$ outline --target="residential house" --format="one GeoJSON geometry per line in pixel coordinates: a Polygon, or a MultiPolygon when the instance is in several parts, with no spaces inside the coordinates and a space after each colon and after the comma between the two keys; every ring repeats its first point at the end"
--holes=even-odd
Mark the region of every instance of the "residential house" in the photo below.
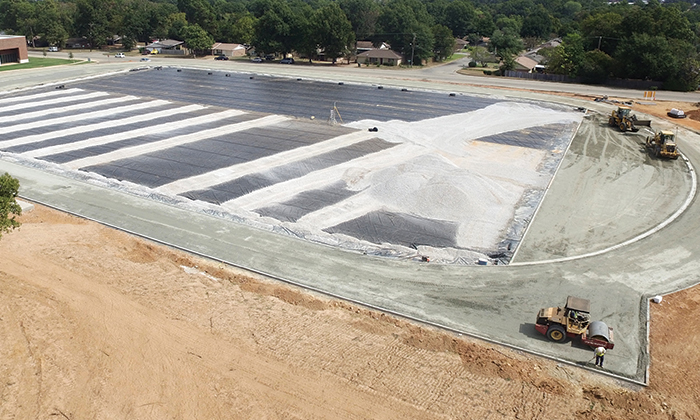
{"type": "Polygon", "coordinates": [[[67,39],[65,44],[65,48],[86,48],[90,47],[90,44],[87,38],[81,37],[77,37],[73,38],[69,38],[67,39]]]}
{"type": "Polygon", "coordinates": [[[357,64],[371,64],[382,65],[397,66],[401,64],[402,56],[394,51],[385,49],[375,49],[363,52],[357,55],[357,64]]]}
{"type": "Polygon", "coordinates": [[[375,47],[371,41],[356,41],[356,53],[359,54],[368,51],[377,49],[384,50],[390,50],[390,45],[386,43],[382,42],[379,46],[375,47]]]}
{"type": "Polygon", "coordinates": [[[526,55],[522,55],[515,58],[515,66],[514,71],[532,72],[539,64],[539,62],[530,57],[526,55]]]}
{"type": "Polygon", "coordinates": [[[469,44],[470,43],[466,40],[461,38],[455,38],[455,43],[454,50],[455,52],[460,51],[466,48],[469,44]]]}
{"type": "Polygon", "coordinates": [[[243,44],[229,43],[214,43],[211,50],[212,55],[232,57],[242,56],[246,55],[246,48],[243,44]]]}
{"type": "Polygon", "coordinates": [[[164,40],[159,40],[145,46],[146,52],[153,54],[185,55],[188,53],[183,41],[174,40],[170,39],[164,40]]]}

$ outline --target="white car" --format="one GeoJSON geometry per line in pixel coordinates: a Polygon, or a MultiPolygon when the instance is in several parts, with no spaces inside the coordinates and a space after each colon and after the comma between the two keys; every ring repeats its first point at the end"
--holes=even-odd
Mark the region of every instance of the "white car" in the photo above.
{"type": "Polygon", "coordinates": [[[58,47],[54,46],[50,46],[48,49],[48,52],[58,52],[58,47]]]}
{"type": "Polygon", "coordinates": [[[125,58],[125,57],[124,53],[118,53],[114,55],[116,56],[114,57],[119,58],[125,58]]]}

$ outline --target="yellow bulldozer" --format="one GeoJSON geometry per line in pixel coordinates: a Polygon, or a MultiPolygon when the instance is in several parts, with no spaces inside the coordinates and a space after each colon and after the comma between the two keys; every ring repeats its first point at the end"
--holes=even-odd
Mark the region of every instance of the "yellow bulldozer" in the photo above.
{"type": "Polygon", "coordinates": [[[644,126],[651,127],[651,120],[640,120],[633,114],[631,114],[631,108],[624,106],[619,106],[617,110],[613,110],[609,119],[609,126],[617,126],[622,131],[632,131],[634,132],[639,131],[639,127],[644,126]]]}
{"type": "Polygon", "coordinates": [[[678,158],[680,154],[675,140],[675,136],[673,132],[664,130],[665,131],[660,131],[654,136],[647,137],[646,142],[646,146],[650,153],[653,153],[655,157],[674,159],[678,158]]]}

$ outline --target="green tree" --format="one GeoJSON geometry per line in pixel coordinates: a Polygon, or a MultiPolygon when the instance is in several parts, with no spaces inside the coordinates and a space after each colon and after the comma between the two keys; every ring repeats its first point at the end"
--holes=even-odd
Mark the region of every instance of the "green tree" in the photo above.
{"type": "Polygon", "coordinates": [[[578,13],[582,11],[582,5],[578,2],[572,0],[568,0],[563,6],[563,15],[571,19],[574,19],[578,13]]]}
{"type": "Polygon", "coordinates": [[[453,55],[455,46],[455,38],[449,28],[443,25],[437,25],[433,26],[432,31],[435,41],[433,47],[433,57],[435,61],[441,62],[453,55]]]}
{"type": "Polygon", "coordinates": [[[441,24],[445,25],[447,14],[447,10],[452,1],[444,0],[422,0],[426,7],[427,12],[433,19],[436,24],[441,24]]]}
{"type": "Polygon", "coordinates": [[[496,20],[496,25],[499,29],[503,30],[509,28],[515,33],[521,33],[523,24],[523,18],[520,16],[509,16],[499,15],[496,20]]]}
{"type": "Polygon", "coordinates": [[[59,4],[54,0],[45,0],[36,4],[37,27],[38,35],[50,44],[63,47],[68,36],[68,33],[65,28],[64,23],[66,20],[59,8],[59,4]]]}
{"type": "Polygon", "coordinates": [[[35,5],[37,4],[26,0],[1,0],[0,5],[0,28],[5,29],[13,33],[24,35],[30,42],[34,43],[34,37],[37,33],[36,26],[37,26],[35,5]]]}
{"type": "Polygon", "coordinates": [[[122,44],[125,49],[130,50],[134,46],[137,41],[148,42],[152,33],[154,33],[157,22],[153,19],[154,15],[153,11],[154,7],[152,3],[142,2],[132,2],[128,7],[126,12],[123,18],[119,33],[122,37],[122,44]]]}
{"type": "Polygon", "coordinates": [[[667,78],[664,82],[664,89],[682,91],[695,91],[700,84],[700,60],[698,60],[697,54],[692,54],[688,56],[681,57],[677,66],[675,74],[667,78]]]}
{"type": "Polygon", "coordinates": [[[187,25],[185,15],[179,13],[176,6],[172,4],[162,3],[157,4],[153,4],[153,9],[151,9],[151,19],[153,27],[153,32],[149,34],[148,39],[138,39],[142,42],[150,42],[151,37],[162,39],[169,38],[181,40],[182,37],[170,36],[170,32],[177,32],[187,25]],[[177,24],[176,28],[172,27],[177,24]]]}
{"type": "Polygon", "coordinates": [[[504,75],[506,71],[515,69],[516,65],[515,57],[512,55],[508,55],[504,57],[503,56],[502,62],[499,68],[500,72],[500,75],[504,75]]]}
{"type": "Polygon", "coordinates": [[[527,15],[523,21],[521,32],[520,32],[523,37],[547,38],[554,28],[554,19],[542,5],[538,5],[533,11],[527,15]]]}
{"type": "Polygon", "coordinates": [[[167,38],[179,40],[184,40],[184,30],[188,25],[185,14],[183,13],[172,13],[166,17],[165,21],[162,24],[158,26],[154,35],[159,38],[167,38]]]}
{"type": "Polygon", "coordinates": [[[648,79],[662,81],[675,74],[677,62],[676,58],[667,39],[662,36],[654,36],[644,33],[636,33],[621,41],[614,57],[616,61],[616,75],[621,78],[642,79],[648,79]]]}
{"type": "Polygon", "coordinates": [[[490,39],[489,46],[489,50],[493,52],[502,59],[505,59],[517,54],[524,49],[523,43],[519,36],[510,28],[507,28],[502,31],[500,30],[495,30],[490,39]]]}
{"type": "Polygon", "coordinates": [[[662,35],[667,38],[685,40],[695,43],[696,37],[686,16],[677,7],[659,7],[652,10],[651,14],[655,23],[653,30],[653,35],[662,35]]]}
{"type": "Polygon", "coordinates": [[[613,54],[617,46],[618,41],[622,36],[622,15],[614,12],[605,12],[591,15],[582,20],[580,24],[582,37],[584,38],[586,48],[590,50],[598,48],[609,55],[613,54]]]}
{"type": "Polygon", "coordinates": [[[491,56],[491,55],[485,47],[478,46],[474,46],[469,48],[470,56],[472,60],[484,66],[486,62],[491,56]]]}
{"type": "Polygon", "coordinates": [[[434,40],[431,28],[433,20],[422,3],[417,0],[390,0],[384,8],[377,21],[380,32],[374,39],[375,44],[381,41],[389,42],[393,50],[403,55],[410,64],[419,63],[432,57],[434,40]],[[410,62],[411,58],[415,62],[410,62]]]}
{"type": "Polygon", "coordinates": [[[496,13],[501,14],[507,16],[528,16],[531,12],[537,8],[537,6],[534,0],[507,0],[493,6],[496,13]]]}
{"type": "Polygon", "coordinates": [[[10,33],[15,33],[19,32],[19,25],[18,21],[21,19],[20,14],[20,7],[23,3],[28,4],[28,0],[0,0],[0,29],[7,31],[10,33]]]}
{"type": "Polygon", "coordinates": [[[350,21],[357,40],[368,40],[375,32],[377,19],[380,13],[380,8],[377,2],[373,0],[339,0],[339,5],[350,21]]]}
{"type": "Polygon", "coordinates": [[[220,40],[224,42],[231,42],[245,44],[250,44],[254,38],[254,34],[256,21],[255,17],[247,11],[240,14],[231,14],[227,19],[225,24],[220,26],[221,39],[220,40]]]}
{"type": "Polygon", "coordinates": [[[346,56],[354,49],[355,43],[355,36],[351,23],[337,3],[330,3],[315,12],[313,21],[315,36],[318,42],[318,46],[324,50],[326,56],[331,59],[335,63],[338,58],[346,56]]]}
{"type": "Polygon", "coordinates": [[[490,36],[497,28],[492,17],[491,13],[486,10],[481,9],[477,9],[476,14],[476,19],[474,25],[474,32],[482,36],[490,36]]]}
{"type": "Polygon", "coordinates": [[[596,49],[585,53],[583,60],[579,67],[578,73],[583,83],[598,84],[604,83],[610,76],[613,66],[613,59],[609,55],[602,51],[596,49]]]}
{"type": "Polygon", "coordinates": [[[185,43],[189,49],[194,51],[195,53],[206,54],[211,48],[214,42],[213,37],[197,24],[189,25],[184,27],[182,32],[185,43]]]}
{"type": "Polygon", "coordinates": [[[177,0],[177,8],[186,15],[187,21],[190,24],[196,24],[205,30],[210,34],[215,34],[217,31],[216,18],[211,4],[205,0],[177,0]]]}
{"type": "Polygon", "coordinates": [[[12,230],[18,228],[20,224],[15,217],[21,215],[22,210],[20,206],[16,201],[19,188],[19,181],[8,174],[10,173],[6,173],[0,177],[0,239],[3,233],[8,233],[12,230]]]}
{"type": "Polygon", "coordinates": [[[291,35],[283,40],[283,54],[286,55],[291,52],[295,51],[301,55],[308,57],[310,63],[317,53],[319,45],[318,35],[315,30],[313,22],[314,11],[310,5],[300,0],[292,0],[290,9],[291,15],[288,20],[291,35]]]}
{"type": "Polygon", "coordinates": [[[443,24],[449,28],[456,37],[462,38],[475,31],[476,10],[470,1],[462,0],[455,0],[447,5],[445,12],[445,18],[443,24]]]}
{"type": "Polygon", "coordinates": [[[315,34],[313,22],[314,10],[309,3],[302,0],[291,0],[291,14],[289,21],[292,36],[286,42],[285,54],[294,51],[301,52],[310,58],[317,53],[318,41],[315,34]]]}
{"type": "Polygon", "coordinates": [[[549,73],[566,75],[574,77],[578,75],[579,69],[583,62],[585,57],[585,53],[583,45],[583,40],[581,36],[577,34],[570,34],[565,37],[560,45],[554,49],[547,63],[547,70],[549,73]]]}
{"type": "Polygon", "coordinates": [[[109,22],[105,5],[99,0],[77,0],[74,18],[75,32],[78,35],[86,38],[90,45],[90,49],[94,48],[98,48],[106,44],[107,38],[111,36],[109,28],[109,22]]]}
{"type": "Polygon", "coordinates": [[[293,43],[291,22],[293,16],[291,8],[287,2],[278,0],[263,0],[257,4],[255,10],[259,15],[257,19],[253,41],[257,52],[265,54],[274,53],[281,53],[285,54],[291,52],[293,43]]]}

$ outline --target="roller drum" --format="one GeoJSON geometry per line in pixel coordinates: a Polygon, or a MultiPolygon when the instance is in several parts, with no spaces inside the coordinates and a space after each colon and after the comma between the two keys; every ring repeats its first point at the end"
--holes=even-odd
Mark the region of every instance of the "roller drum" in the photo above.
{"type": "Polygon", "coordinates": [[[601,340],[608,342],[610,342],[609,332],[609,328],[604,322],[600,321],[594,321],[589,325],[588,332],[588,337],[592,339],[601,340]]]}

